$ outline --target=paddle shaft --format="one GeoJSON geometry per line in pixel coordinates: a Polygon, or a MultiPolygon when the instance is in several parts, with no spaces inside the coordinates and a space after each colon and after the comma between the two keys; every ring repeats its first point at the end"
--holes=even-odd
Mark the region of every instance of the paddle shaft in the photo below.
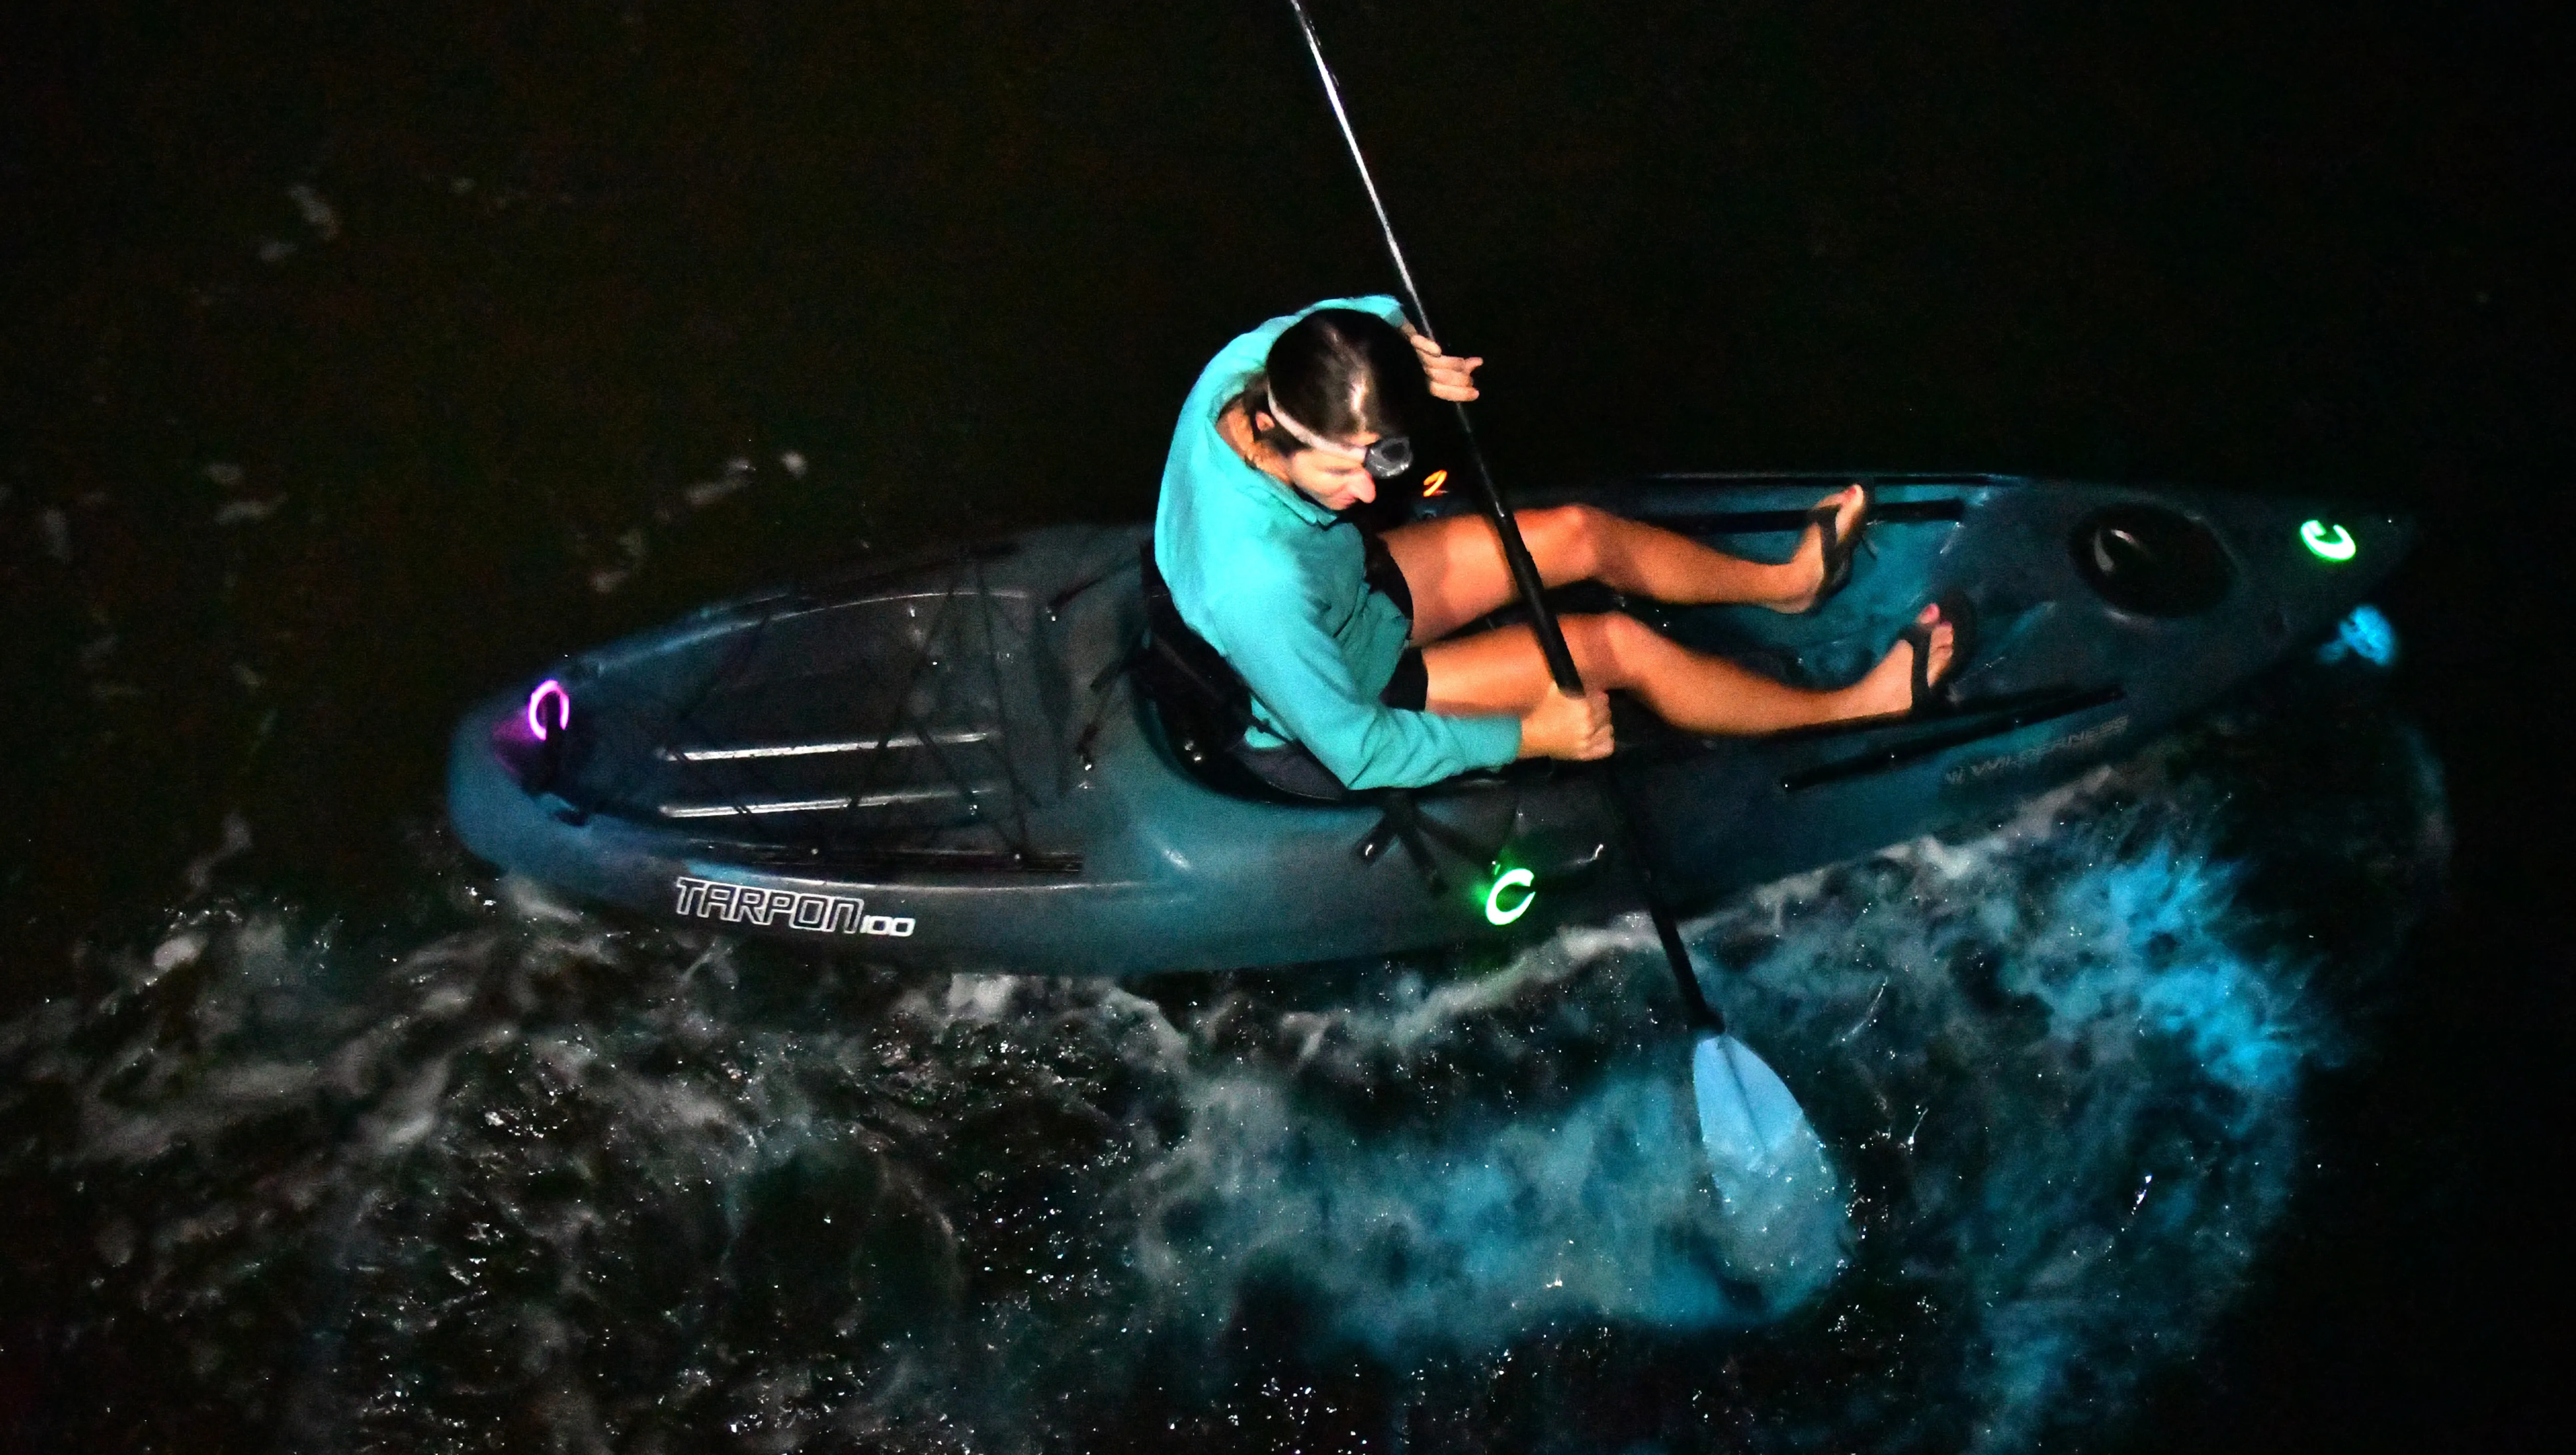
{"type": "MultiPolygon", "coordinates": [[[[1513,518],[1504,505],[1483,455],[1464,401],[1452,405],[1470,458],[1477,502],[1498,530],[1509,571],[1532,620],[1551,675],[1560,692],[1581,697],[1585,689],[1554,614],[1544,598],[1544,583],[1513,518]]],[[[1416,323],[1426,336],[1438,338],[1348,116],[1336,80],[1324,56],[1318,34],[1302,0],[1289,0],[1310,50],[1329,105],[1350,152],[1416,323]]]]}
{"type": "MultiPolygon", "coordinates": [[[[1570,696],[1584,696],[1585,688],[1554,612],[1545,599],[1544,582],[1483,455],[1465,401],[1452,402],[1469,457],[1474,498],[1496,530],[1509,569],[1557,689],[1570,696]]],[[[1665,905],[1655,873],[1636,828],[1634,814],[1615,772],[1604,765],[1603,799],[1623,852],[1634,868],[1645,904],[1692,1022],[1722,1034],[1725,1024],[1702,993],[1675,918],[1665,905]]],[[[1312,20],[1302,0],[1289,0],[1308,46],[1329,105],[1352,158],[1417,325],[1428,338],[1438,338],[1364,156],[1312,20]]]]}

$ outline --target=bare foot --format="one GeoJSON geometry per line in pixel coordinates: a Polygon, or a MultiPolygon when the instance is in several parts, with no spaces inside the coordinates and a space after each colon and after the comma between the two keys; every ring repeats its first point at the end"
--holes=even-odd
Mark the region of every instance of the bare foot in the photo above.
{"type": "MultiPolygon", "coordinates": [[[[1865,717],[1902,714],[1912,710],[1913,643],[1900,639],[1860,682],[1845,690],[1844,717],[1865,717]]],[[[1952,662],[1955,633],[1952,624],[1941,619],[1938,605],[1925,607],[1916,622],[1930,626],[1927,681],[1936,686],[1945,679],[1952,662]]]]}
{"type": "MultiPolygon", "coordinates": [[[[1821,529],[1812,525],[1806,529],[1797,552],[1782,570],[1787,579],[1804,583],[1795,594],[1764,602],[1773,610],[1785,613],[1802,612],[1814,603],[1823,585],[1825,535],[1821,529]]],[[[1838,539],[1847,537],[1857,528],[1866,496],[1858,483],[1816,502],[1818,506],[1833,504],[1837,510],[1832,525],[1838,539]]]]}

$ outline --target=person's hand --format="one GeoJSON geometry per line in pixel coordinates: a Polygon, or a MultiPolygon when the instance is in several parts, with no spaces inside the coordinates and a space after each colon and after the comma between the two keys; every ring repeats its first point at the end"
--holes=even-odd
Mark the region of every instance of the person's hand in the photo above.
{"type": "Polygon", "coordinates": [[[1552,689],[1521,721],[1521,758],[1544,757],[1580,761],[1607,758],[1615,745],[1606,693],[1595,691],[1574,697],[1552,689]]]}
{"type": "Polygon", "coordinates": [[[1434,340],[1409,328],[1405,332],[1421,360],[1431,393],[1439,399],[1454,402],[1468,402],[1478,397],[1479,392],[1472,378],[1473,371],[1485,361],[1480,357],[1460,358],[1443,354],[1434,340]]]}

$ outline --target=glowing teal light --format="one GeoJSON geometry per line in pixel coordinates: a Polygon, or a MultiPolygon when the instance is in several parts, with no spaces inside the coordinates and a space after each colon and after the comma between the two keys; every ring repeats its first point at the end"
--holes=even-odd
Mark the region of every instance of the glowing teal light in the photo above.
{"type": "Polygon", "coordinates": [[[2357,554],[2357,544],[2348,530],[2340,524],[2329,524],[2313,518],[2303,522],[2299,529],[2302,541],[2310,551],[2322,559],[2332,562],[2348,561],[2357,554]]]}
{"type": "Polygon", "coordinates": [[[1491,924],[1498,926],[1508,925],[1522,917],[1535,899],[1535,873],[1525,868],[1512,868],[1497,876],[1485,899],[1485,914],[1491,924]],[[1515,889],[1523,891],[1515,902],[1505,907],[1506,892],[1515,889]]]}
{"type": "Polygon", "coordinates": [[[2356,657],[2374,666],[2385,668],[2393,665],[2399,653],[2399,643],[2395,629],[2384,614],[2370,604],[2357,605],[2339,624],[2336,635],[2322,645],[2318,654],[2320,660],[2330,663],[2356,657]]]}

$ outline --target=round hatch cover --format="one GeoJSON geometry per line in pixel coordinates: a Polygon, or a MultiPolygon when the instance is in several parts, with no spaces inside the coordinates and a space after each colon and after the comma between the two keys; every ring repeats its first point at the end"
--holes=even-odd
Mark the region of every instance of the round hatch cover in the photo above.
{"type": "Polygon", "coordinates": [[[2133,503],[2110,507],[2087,517],[2075,530],[2070,546],[2077,568],[2091,586],[2117,608],[2157,617],[2186,617],[2214,607],[2226,597],[2233,575],[2225,550],[2209,527],[2172,509],[2153,504],[2133,503]]]}

